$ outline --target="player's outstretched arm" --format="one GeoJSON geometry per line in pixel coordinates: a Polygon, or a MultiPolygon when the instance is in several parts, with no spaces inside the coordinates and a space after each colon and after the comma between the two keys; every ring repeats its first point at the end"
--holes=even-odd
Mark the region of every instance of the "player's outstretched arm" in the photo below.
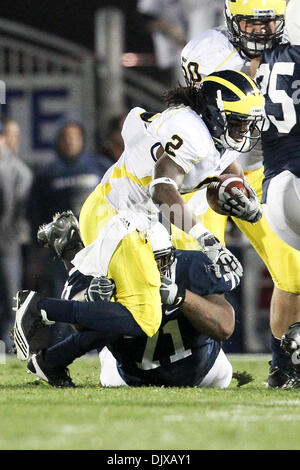
{"type": "Polygon", "coordinates": [[[229,338],[234,331],[235,321],[235,313],[233,307],[225,298],[223,294],[214,294],[205,296],[201,296],[192,292],[181,285],[174,282],[166,276],[161,276],[161,288],[160,290],[162,302],[165,304],[179,307],[182,312],[188,319],[198,332],[205,334],[218,341],[223,341],[229,338]]]}

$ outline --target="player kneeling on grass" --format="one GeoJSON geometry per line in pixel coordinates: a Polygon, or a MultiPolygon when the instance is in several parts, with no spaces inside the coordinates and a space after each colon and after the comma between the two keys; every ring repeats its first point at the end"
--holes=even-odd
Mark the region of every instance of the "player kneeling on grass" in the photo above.
{"type": "MultiPolygon", "coordinates": [[[[239,285],[239,277],[234,273],[223,273],[218,279],[213,272],[215,268],[208,256],[198,251],[174,251],[167,232],[159,222],[145,235],[150,243],[161,275],[161,295],[164,308],[163,320],[158,334],[150,341],[129,312],[123,305],[115,302],[108,303],[114,292],[114,282],[106,278],[90,278],[72,269],[65,291],[73,299],[84,292],[87,302],[68,300],[51,299],[31,291],[20,291],[17,296],[17,308],[14,335],[18,358],[25,360],[34,352],[31,345],[35,343],[35,349],[42,349],[45,336],[39,333],[47,329],[51,334],[51,326],[45,324],[56,321],[74,324],[81,330],[55,345],[32,355],[28,363],[28,370],[55,387],[74,387],[67,368],[75,359],[94,349],[102,350],[100,357],[102,369],[101,376],[102,385],[150,385],[216,387],[225,388],[230,384],[232,377],[232,367],[221,348],[221,342],[229,337],[234,329],[234,311],[223,295],[239,285]],[[104,346],[109,348],[119,360],[115,360],[104,346]],[[42,340],[38,346],[39,335],[42,340]]],[[[56,231],[57,218],[48,228],[48,247],[60,246],[62,239],[65,245],[72,243],[67,232],[74,230],[75,224],[70,224],[70,213],[66,219],[65,230],[56,231]]],[[[62,216],[59,225],[62,229],[62,216]]]]}

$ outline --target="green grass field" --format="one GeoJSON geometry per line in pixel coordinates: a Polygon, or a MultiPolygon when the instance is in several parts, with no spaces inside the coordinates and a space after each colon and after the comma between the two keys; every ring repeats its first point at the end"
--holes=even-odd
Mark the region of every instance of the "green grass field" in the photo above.
{"type": "Polygon", "coordinates": [[[26,373],[26,364],[9,357],[6,364],[0,364],[0,450],[7,450],[76,450],[238,450],[291,450],[300,449],[300,390],[267,390],[265,385],[268,369],[268,358],[230,356],[234,370],[246,370],[254,376],[254,381],[238,389],[235,379],[227,390],[204,389],[124,388],[103,389],[98,383],[99,367],[97,356],[90,355],[77,361],[69,368],[77,389],[54,389],[46,384],[35,380],[34,376],[26,373]]]}

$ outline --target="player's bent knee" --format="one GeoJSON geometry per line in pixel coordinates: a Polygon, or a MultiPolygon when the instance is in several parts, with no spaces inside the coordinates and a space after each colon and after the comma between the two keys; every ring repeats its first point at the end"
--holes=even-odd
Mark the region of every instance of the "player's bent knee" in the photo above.
{"type": "Polygon", "coordinates": [[[101,369],[100,374],[100,384],[104,387],[108,387],[127,386],[127,385],[118,372],[116,360],[106,346],[100,351],[99,356],[101,369]]]}
{"type": "Polygon", "coordinates": [[[223,388],[221,389],[227,388],[230,384],[232,379],[233,371],[232,366],[225,354],[223,350],[221,349],[218,355],[214,364],[208,373],[198,385],[199,388],[223,388]]]}

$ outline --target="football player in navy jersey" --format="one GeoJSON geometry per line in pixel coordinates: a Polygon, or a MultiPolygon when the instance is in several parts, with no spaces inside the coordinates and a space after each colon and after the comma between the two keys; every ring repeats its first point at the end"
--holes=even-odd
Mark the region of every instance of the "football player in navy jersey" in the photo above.
{"type": "MultiPolygon", "coordinates": [[[[224,298],[224,294],[233,288],[238,277],[229,277],[223,272],[222,278],[216,278],[210,261],[204,254],[198,251],[176,250],[176,281],[186,293],[185,302],[179,307],[172,305],[166,306],[160,328],[157,334],[151,338],[141,337],[121,337],[109,345],[100,352],[101,371],[100,378],[102,386],[119,386],[123,385],[138,386],[173,386],[177,387],[188,386],[225,388],[230,384],[232,377],[232,368],[221,347],[221,341],[226,339],[232,334],[234,327],[234,313],[232,307],[224,298]]],[[[174,285],[167,278],[163,278],[161,291],[163,300],[168,301],[163,290],[170,291],[174,285]]]]}
{"type": "MultiPolygon", "coordinates": [[[[300,194],[300,50],[300,14],[299,1],[290,0],[287,10],[287,30],[290,42],[265,51],[260,58],[252,61],[252,74],[260,85],[265,98],[265,110],[268,120],[264,127],[261,140],[263,149],[264,167],[263,194],[262,199],[264,214],[270,226],[279,238],[296,250],[300,250],[300,216],[299,212],[300,194]]],[[[290,359],[291,355],[290,340],[295,334],[295,328],[289,328],[294,316],[288,315],[285,320],[281,317],[281,324],[276,324],[276,319],[270,318],[276,337],[278,351],[283,329],[287,330],[284,336],[285,340],[285,349],[289,354],[282,357],[275,367],[271,363],[268,385],[272,387],[300,387],[300,373],[297,359],[296,366],[290,359]]],[[[292,269],[288,274],[291,282],[295,282],[297,274],[292,269]]],[[[294,321],[299,329],[299,314],[295,312],[294,321]]],[[[293,343],[295,348],[298,348],[297,343],[293,343]]]]}
{"type": "MultiPolygon", "coordinates": [[[[37,345],[40,331],[51,330],[51,324],[57,321],[75,324],[80,331],[57,344],[32,355],[28,363],[28,370],[55,387],[70,387],[74,385],[68,373],[67,366],[80,356],[93,349],[101,350],[101,381],[103,385],[153,385],[215,387],[225,388],[230,384],[232,377],[232,367],[221,348],[221,342],[229,337],[234,329],[234,310],[223,295],[239,285],[239,277],[233,272],[222,272],[222,276],[217,278],[214,272],[214,267],[209,258],[199,251],[177,251],[176,256],[166,229],[158,222],[146,234],[153,250],[162,277],[161,294],[165,308],[162,323],[158,333],[150,339],[145,334],[125,307],[117,302],[106,302],[111,298],[114,288],[113,282],[106,278],[94,279],[82,275],[76,270],[71,271],[64,295],[74,299],[85,291],[87,302],[46,298],[34,292],[22,291],[18,293],[16,321],[16,349],[23,355],[27,348],[32,354],[33,344],[37,345]],[[115,360],[104,346],[108,347],[118,359],[118,364],[115,360]],[[40,328],[42,322],[44,327],[40,328]]],[[[65,238],[67,244],[68,238],[61,231],[60,236],[65,238]]]]}

